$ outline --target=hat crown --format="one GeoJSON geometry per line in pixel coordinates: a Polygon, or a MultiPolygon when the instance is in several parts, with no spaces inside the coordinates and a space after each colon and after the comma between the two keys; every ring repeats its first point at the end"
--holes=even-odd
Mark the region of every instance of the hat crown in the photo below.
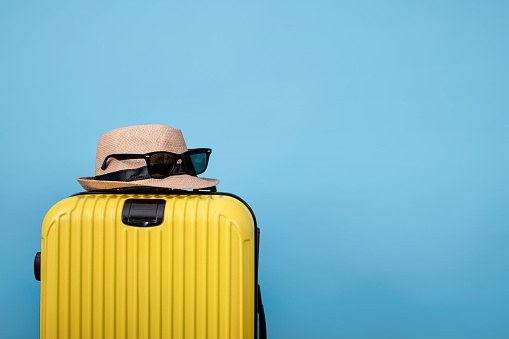
{"type": "Polygon", "coordinates": [[[158,124],[153,124],[149,125],[141,125],[124,127],[115,129],[104,134],[99,138],[96,155],[95,174],[97,176],[121,170],[138,168],[146,165],[144,159],[116,160],[114,159],[108,160],[108,165],[106,169],[102,171],[101,166],[107,156],[113,154],[142,154],[159,151],[165,151],[179,154],[187,151],[187,147],[184,140],[181,130],[164,125],[158,124]]]}

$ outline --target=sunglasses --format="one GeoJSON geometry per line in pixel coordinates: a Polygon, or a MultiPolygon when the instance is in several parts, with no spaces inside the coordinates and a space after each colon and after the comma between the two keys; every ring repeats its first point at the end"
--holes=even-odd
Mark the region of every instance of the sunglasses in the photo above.
{"type": "Polygon", "coordinates": [[[183,169],[184,173],[177,171],[173,175],[186,173],[194,176],[202,173],[206,170],[211,152],[211,149],[205,148],[199,148],[197,149],[192,149],[180,154],[162,151],[143,154],[113,154],[106,157],[101,167],[102,170],[105,170],[107,166],[107,160],[113,158],[117,160],[140,159],[145,159],[149,175],[153,178],[160,179],[170,176],[176,167],[179,166],[183,169]]]}

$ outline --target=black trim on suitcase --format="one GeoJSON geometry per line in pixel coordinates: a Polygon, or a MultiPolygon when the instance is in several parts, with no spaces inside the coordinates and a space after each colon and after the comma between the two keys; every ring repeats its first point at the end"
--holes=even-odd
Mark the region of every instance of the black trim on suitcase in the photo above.
{"type": "Polygon", "coordinates": [[[259,338],[261,339],[265,339],[267,338],[266,327],[266,323],[265,314],[262,301],[260,285],[258,283],[258,297],[257,302],[259,318],[259,330],[260,330],[259,334],[259,338]]]}

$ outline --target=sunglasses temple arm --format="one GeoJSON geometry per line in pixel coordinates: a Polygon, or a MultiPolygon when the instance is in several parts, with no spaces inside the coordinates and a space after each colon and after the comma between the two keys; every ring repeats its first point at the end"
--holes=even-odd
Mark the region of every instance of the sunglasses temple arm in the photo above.
{"type": "Polygon", "coordinates": [[[113,158],[119,160],[137,159],[146,157],[144,155],[136,154],[111,154],[106,157],[101,167],[102,170],[105,170],[107,166],[107,161],[109,158],[113,158]]]}
{"type": "Polygon", "coordinates": [[[105,159],[101,167],[102,170],[105,170],[106,168],[106,164],[108,159],[115,156],[109,155],[108,155],[105,159]]]}

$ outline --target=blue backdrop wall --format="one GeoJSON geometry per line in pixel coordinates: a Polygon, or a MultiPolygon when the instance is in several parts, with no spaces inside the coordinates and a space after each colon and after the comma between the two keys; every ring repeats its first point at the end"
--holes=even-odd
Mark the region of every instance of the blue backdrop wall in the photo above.
{"type": "Polygon", "coordinates": [[[118,1],[75,2],[37,1],[1,1],[0,6],[0,95],[2,163],[0,250],[0,338],[37,338],[39,322],[39,286],[32,274],[33,255],[40,249],[40,226],[45,213],[54,203],[82,189],[75,178],[93,175],[96,144],[101,134],[117,127],[158,122],[182,129],[189,147],[211,147],[214,151],[205,177],[220,178],[219,190],[241,195],[253,207],[262,231],[260,276],[271,338],[406,338],[509,338],[509,293],[509,158],[509,3],[505,1],[261,1],[249,4],[236,2],[118,1]]]}

